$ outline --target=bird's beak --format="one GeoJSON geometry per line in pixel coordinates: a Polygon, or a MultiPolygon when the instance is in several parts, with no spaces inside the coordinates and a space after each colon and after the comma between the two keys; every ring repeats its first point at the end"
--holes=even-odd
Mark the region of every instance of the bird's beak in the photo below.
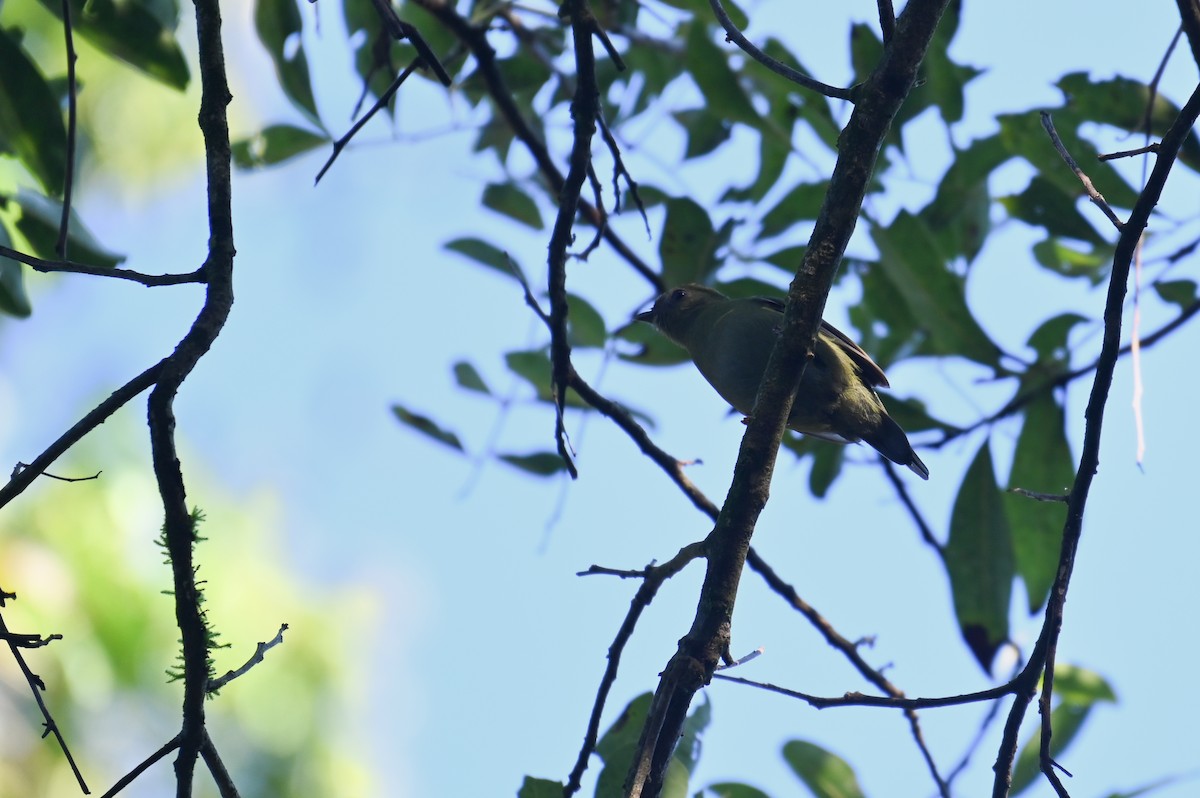
{"type": "Polygon", "coordinates": [[[655,313],[653,307],[651,309],[634,315],[634,320],[644,322],[651,324],[655,324],[655,313]]]}

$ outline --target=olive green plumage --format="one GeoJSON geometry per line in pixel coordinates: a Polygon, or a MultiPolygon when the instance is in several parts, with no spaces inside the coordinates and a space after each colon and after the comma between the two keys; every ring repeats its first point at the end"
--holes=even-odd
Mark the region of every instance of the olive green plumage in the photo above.
{"type": "MultiPolygon", "coordinates": [[[[745,416],[751,412],[766,365],[781,326],[783,306],[780,301],[763,297],[731,299],[713,289],[693,283],[667,291],[657,298],[652,309],[634,317],[651,324],[687,351],[703,376],[728,403],[745,416]]],[[[822,320],[811,361],[806,368],[788,418],[789,429],[839,443],[864,441],[890,460],[928,480],[929,470],[913,450],[903,430],[889,417],[874,388],[889,385],[883,372],[855,342],[822,320]]]]}

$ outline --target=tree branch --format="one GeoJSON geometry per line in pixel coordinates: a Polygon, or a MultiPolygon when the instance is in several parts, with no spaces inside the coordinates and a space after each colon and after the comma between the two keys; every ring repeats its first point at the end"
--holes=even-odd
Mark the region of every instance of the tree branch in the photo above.
{"type": "Polygon", "coordinates": [[[232,281],[234,250],[231,204],[231,153],[226,109],[232,98],[228,87],[222,41],[219,0],[195,0],[201,87],[199,124],[205,143],[208,197],[209,251],[204,267],[208,279],[205,301],[191,328],[166,360],[147,404],[153,467],[164,509],[163,536],[172,571],[176,620],[181,632],[184,690],[176,772],[176,795],[180,798],[192,797],[195,763],[206,738],[204,705],[209,679],[209,641],[201,607],[193,557],[195,520],[187,505],[186,491],[175,442],[173,402],[180,386],[222,330],[233,303],[232,281]]]}
{"type": "Polygon", "coordinates": [[[1020,724],[1041,678],[1042,684],[1042,770],[1054,784],[1058,777],[1052,774],[1053,763],[1048,757],[1050,734],[1049,706],[1053,688],[1053,675],[1058,638],[1062,627],[1066,597],[1082,532],[1082,523],[1091,485],[1099,466],[1099,447],[1104,414],[1115,366],[1121,351],[1120,340],[1123,306],[1132,259],[1183,143],[1200,115],[1200,87],[1197,87],[1162,140],[1155,166],[1118,238],[1105,306],[1103,343],[1085,415],[1086,422],[1083,445],[1076,477],[1070,492],[1057,573],[1047,603],[1042,630],[1026,665],[1018,677],[1014,703],[1009,712],[995,767],[994,798],[1008,795],[1020,724]]]}
{"type": "Polygon", "coordinates": [[[625,786],[631,798],[657,795],[694,694],[710,680],[718,661],[727,656],[732,615],[739,580],[757,518],[767,500],[770,478],[792,401],[816,335],[824,304],[857,218],[884,137],[896,113],[914,83],[919,66],[948,0],[910,0],[898,22],[895,36],[876,69],[860,88],[859,100],[841,137],[838,161],[800,269],[790,288],[780,338],[773,350],[741,447],[733,481],[715,528],[708,540],[708,567],[694,621],[662,675],[625,786]]]}

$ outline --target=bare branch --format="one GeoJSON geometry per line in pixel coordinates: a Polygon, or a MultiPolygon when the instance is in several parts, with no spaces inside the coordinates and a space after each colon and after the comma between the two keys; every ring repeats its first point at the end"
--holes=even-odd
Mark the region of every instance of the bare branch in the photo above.
{"type": "Polygon", "coordinates": [[[754,59],[771,71],[796,84],[832,98],[855,102],[857,98],[857,87],[845,88],[835,87],[816,80],[768,55],[747,39],[738,29],[721,4],[720,0],[709,0],[710,6],[726,33],[726,40],[732,42],[754,59]]]}
{"type": "Polygon", "coordinates": [[[283,633],[289,628],[287,623],[281,625],[275,637],[270,642],[259,642],[254,653],[242,666],[235,670],[230,670],[220,677],[209,681],[207,690],[210,694],[214,694],[228,683],[246,674],[256,665],[263,661],[267,651],[283,642],[283,633]]]}
{"type": "Polygon", "coordinates": [[[1040,115],[1042,124],[1059,154],[1080,180],[1089,198],[1105,215],[1118,231],[1123,230],[1124,224],[1115,213],[1087,175],[1083,171],[1067,150],[1054,127],[1051,115],[1048,111],[1042,111],[1040,115]]]}
{"type": "Polygon", "coordinates": [[[174,274],[152,275],[119,268],[97,266],[67,261],[56,261],[46,260],[0,245],[0,255],[21,262],[42,273],[77,273],[132,281],[151,287],[204,282],[206,278],[203,268],[184,274],[174,274]]]}

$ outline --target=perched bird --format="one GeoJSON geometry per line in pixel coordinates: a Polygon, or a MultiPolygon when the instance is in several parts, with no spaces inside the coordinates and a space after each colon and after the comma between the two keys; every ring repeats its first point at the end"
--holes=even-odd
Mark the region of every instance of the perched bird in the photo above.
{"type": "MultiPolygon", "coordinates": [[[[649,323],[686,350],[702,375],[739,413],[750,415],[767,362],[781,327],[784,306],[779,300],[763,297],[731,299],[713,289],[697,284],[688,284],[669,290],[658,297],[651,310],[636,314],[635,319],[649,323]]],[[[822,320],[813,352],[794,399],[787,426],[801,433],[840,443],[864,441],[885,457],[928,480],[929,470],[913,450],[903,430],[887,413],[874,388],[889,385],[883,371],[852,339],[822,320]]]]}

